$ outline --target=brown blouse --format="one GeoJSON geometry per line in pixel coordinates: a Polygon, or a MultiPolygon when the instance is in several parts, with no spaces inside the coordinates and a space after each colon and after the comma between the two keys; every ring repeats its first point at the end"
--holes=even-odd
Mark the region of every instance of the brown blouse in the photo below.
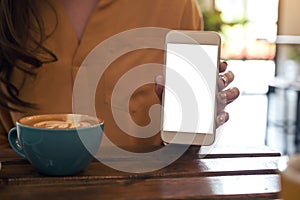
{"type": "MultiPolygon", "coordinates": [[[[80,41],[79,42],[60,0],[52,0],[57,13],[47,10],[43,10],[47,32],[55,30],[45,44],[58,58],[57,62],[45,64],[38,70],[36,78],[15,70],[12,77],[13,83],[20,88],[20,96],[23,100],[38,104],[38,109],[26,108],[24,113],[13,112],[0,108],[0,148],[8,147],[7,136],[8,131],[14,126],[17,119],[25,115],[52,113],[73,113],[72,106],[73,85],[78,71],[87,55],[99,44],[107,44],[100,47],[106,51],[105,55],[99,55],[96,60],[99,59],[99,69],[105,69],[97,86],[94,102],[97,115],[105,120],[105,133],[112,142],[124,148],[131,149],[141,146],[161,145],[161,141],[159,133],[160,113],[157,109],[150,118],[149,114],[150,108],[159,102],[154,90],[154,77],[162,73],[162,65],[155,67],[159,64],[163,64],[164,55],[163,46],[165,32],[158,28],[199,30],[203,27],[201,14],[195,0],[99,0],[90,18],[80,41]],[[145,83],[134,90],[133,94],[126,94],[129,90],[125,80],[116,86],[117,82],[122,80],[128,72],[141,65],[143,70],[129,78],[129,83],[140,82],[145,78],[145,83]],[[155,133],[148,133],[147,138],[140,138],[139,134],[145,136],[142,129],[152,123],[156,126],[155,133]],[[120,47],[126,52],[115,59],[108,65],[102,66],[100,65],[111,58],[107,58],[120,51],[120,47]],[[119,37],[126,31],[138,31],[137,37],[129,39],[119,37]],[[125,128],[120,128],[113,117],[112,110],[125,128]],[[154,47],[156,42],[160,43],[160,48],[154,47]],[[153,32],[149,31],[146,27],[152,27],[153,32]],[[130,96],[129,104],[127,104],[128,96],[130,96]],[[149,64],[153,63],[153,70],[149,64]],[[132,126],[132,120],[136,123],[132,126]]],[[[82,87],[88,89],[90,77],[87,77],[87,81],[82,87]]],[[[82,93],[83,98],[90,94],[83,88],[82,93]]]]}

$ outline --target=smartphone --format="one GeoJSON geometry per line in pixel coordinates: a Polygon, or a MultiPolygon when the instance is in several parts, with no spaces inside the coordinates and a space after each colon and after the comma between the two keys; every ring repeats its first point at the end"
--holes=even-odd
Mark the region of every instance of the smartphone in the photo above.
{"type": "Polygon", "coordinates": [[[162,113],[161,136],[163,141],[169,143],[195,145],[202,145],[207,146],[213,144],[215,139],[216,127],[216,103],[218,69],[219,65],[221,39],[218,33],[207,31],[186,31],[172,30],[166,35],[165,50],[165,60],[164,75],[165,87],[162,98],[162,113]]]}

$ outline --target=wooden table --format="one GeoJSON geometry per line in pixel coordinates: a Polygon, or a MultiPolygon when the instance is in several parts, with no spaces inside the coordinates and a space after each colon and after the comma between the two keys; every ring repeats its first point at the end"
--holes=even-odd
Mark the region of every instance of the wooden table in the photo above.
{"type": "Polygon", "coordinates": [[[138,174],[121,172],[110,168],[97,161],[93,162],[81,173],[73,176],[63,177],[49,177],[41,175],[35,171],[29,163],[18,156],[11,150],[0,150],[0,160],[2,164],[2,168],[0,171],[0,199],[101,199],[202,199],[278,199],[280,189],[279,176],[277,173],[277,163],[281,154],[272,151],[265,146],[259,147],[217,147],[208,155],[203,158],[195,149],[197,147],[190,147],[186,153],[174,163],[162,169],[153,172],[138,174]]]}

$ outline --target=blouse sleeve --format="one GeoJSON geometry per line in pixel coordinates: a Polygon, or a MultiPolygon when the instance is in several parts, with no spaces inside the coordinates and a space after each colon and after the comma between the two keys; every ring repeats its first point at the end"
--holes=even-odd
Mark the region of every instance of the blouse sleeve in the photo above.
{"type": "Polygon", "coordinates": [[[185,6],[181,21],[181,29],[186,30],[203,30],[204,25],[201,11],[199,6],[196,0],[187,0],[185,6]]]}

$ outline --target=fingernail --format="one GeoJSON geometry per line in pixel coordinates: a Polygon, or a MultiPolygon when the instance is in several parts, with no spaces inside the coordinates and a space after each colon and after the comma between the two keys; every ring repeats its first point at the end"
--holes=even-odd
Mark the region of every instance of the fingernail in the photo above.
{"type": "Polygon", "coordinates": [[[217,123],[220,125],[224,123],[225,123],[225,117],[223,115],[219,115],[218,117],[217,115],[217,123]]]}
{"type": "Polygon", "coordinates": [[[159,75],[155,77],[155,81],[156,85],[163,85],[163,77],[160,75],[159,75]]]}
{"type": "Polygon", "coordinates": [[[226,92],[221,92],[219,95],[221,102],[222,103],[226,104],[227,102],[227,96],[226,92]]]}
{"type": "Polygon", "coordinates": [[[227,95],[226,96],[226,92],[222,92],[221,91],[220,96],[222,100],[226,99],[227,95]]]}

